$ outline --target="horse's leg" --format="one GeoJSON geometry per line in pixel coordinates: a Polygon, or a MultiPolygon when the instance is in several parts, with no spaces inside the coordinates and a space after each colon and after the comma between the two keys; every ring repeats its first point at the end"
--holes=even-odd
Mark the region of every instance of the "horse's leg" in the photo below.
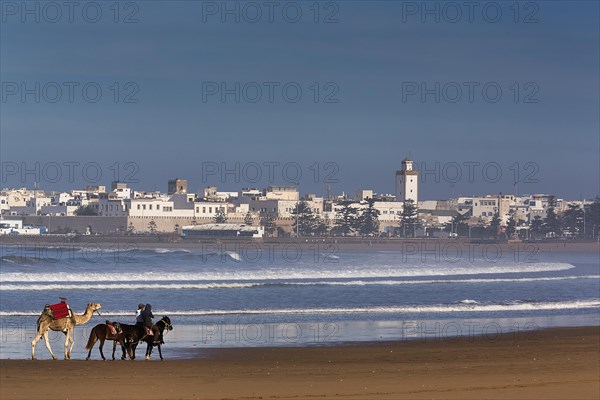
{"type": "Polygon", "coordinates": [[[115,360],[115,355],[117,340],[113,340],[113,347],[112,356],[112,360],[115,360]]]}
{"type": "MultiPolygon", "coordinates": [[[[151,341],[149,341],[148,343],[147,341],[147,346],[145,359],[148,360],[150,360],[150,357],[152,349],[153,346],[151,341]]],[[[152,338],[151,340],[153,340],[152,338]]]]}
{"type": "Polygon", "coordinates": [[[134,359],[132,357],[132,349],[131,351],[132,344],[131,342],[126,340],[124,346],[126,349],[130,359],[134,359]]]}
{"type": "Polygon", "coordinates": [[[158,348],[160,359],[163,360],[162,352],[161,348],[161,344],[159,343],[157,346],[158,348]]]}
{"type": "Polygon", "coordinates": [[[50,353],[53,359],[53,360],[57,360],[57,358],[54,354],[50,346],[48,334],[48,331],[41,336],[44,338],[46,347],[50,353]]]}
{"type": "MultiPolygon", "coordinates": [[[[119,343],[121,346],[122,351],[122,355],[121,360],[125,360],[126,359],[125,346],[124,340],[121,336],[121,338],[119,338],[119,343]]],[[[115,344],[116,346],[116,343],[115,344]]]]}
{"type": "Polygon", "coordinates": [[[135,360],[135,348],[136,344],[132,341],[128,342],[127,341],[126,345],[129,356],[131,360],[135,360]]]}
{"type": "Polygon", "coordinates": [[[102,359],[103,360],[105,360],[105,357],[103,353],[103,347],[105,340],[105,338],[103,337],[100,338],[100,343],[99,348],[102,359]]]}

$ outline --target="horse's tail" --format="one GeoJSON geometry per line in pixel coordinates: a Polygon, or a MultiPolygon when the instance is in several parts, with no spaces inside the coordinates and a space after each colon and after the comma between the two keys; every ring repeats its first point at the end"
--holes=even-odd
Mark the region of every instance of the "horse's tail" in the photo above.
{"type": "Polygon", "coordinates": [[[95,343],[95,338],[98,337],[96,330],[97,327],[94,327],[91,332],[87,343],[85,347],[86,350],[90,350],[93,346],[95,343]]]}

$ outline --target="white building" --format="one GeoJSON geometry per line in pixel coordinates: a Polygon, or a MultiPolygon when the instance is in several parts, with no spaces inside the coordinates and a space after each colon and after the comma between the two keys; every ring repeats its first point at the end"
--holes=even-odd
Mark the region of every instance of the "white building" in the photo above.
{"type": "Polygon", "coordinates": [[[491,220],[496,213],[499,213],[499,196],[489,195],[487,196],[459,197],[457,200],[457,209],[462,214],[469,212],[469,215],[475,218],[481,218],[487,221],[491,220]]]}
{"type": "Polygon", "coordinates": [[[379,219],[380,222],[391,222],[389,223],[397,222],[399,223],[403,209],[403,202],[374,202],[374,208],[380,212],[379,219]]]}
{"type": "Polygon", "coordinates": [[[369,189],[359,189],[361,190],[357,190],[354,197],[354,201],[359,202],[364,201],[367,199],[373,199],[374,194],[373,190],[369,189]]]}
{"type": "Polygon", "coordinates": [[[39,212],[40,215],[57,216],[74,216],[76,211],[80,206],[68,203],[66,204],[55,204],[46,206],[42,206],[39,212]]]}
{"type": "Polygon", "coordinates": [[[396,172],[396,201],[400,202],[404,202],[408,200],[413,200],[415,204],[418,204],[418,172],[413,167],[413,161],[409,158],[405,158],[402,162],[402,170],[396,172]]]}
{"type": "Polygon", "coordinates": [[[38,235],[43,234],[47,231],[45,227],[36,227],[24,225],[21,220],[10,220],[4,219],[0,221],[0,235],[38,235]]]}
{"type": "Polygon", "coordinates": [[[230,206],[232,206],[225,202],[209,201],[194,202],[194,208],[192,216],[199,218],[214,218],[218,212],[222,212],[226,215],[228,215],[230,206]]]}
{"type": "Polygon", "coordinates": [[[108,197],[107,194],[101,194],[97,203],[93,206],[97,206],[97,210],[99,215],[104,216],[117,217],[121,217],[128,216],[128,207],[130,203],[129,201],[122,198],[119,198],[115,195],[111,193],[108,197]]]}
{"type": "Polygon", "coordinates": [[[266,200],[279,200],[298,201],[300,197],[297,188],[293,186],[271,186],[266,188],[263,194],[266,200]]]}

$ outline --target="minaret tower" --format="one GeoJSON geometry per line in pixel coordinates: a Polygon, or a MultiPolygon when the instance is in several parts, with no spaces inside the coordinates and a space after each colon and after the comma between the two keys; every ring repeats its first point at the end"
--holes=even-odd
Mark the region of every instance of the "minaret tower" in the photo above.
{"type": "Polygon", "coordinates": [[[407,157],[402,162],[402,170],[396,172],[396,201],[403,202],[410,199],[413,200],[416,206],[418,203],[418,172],[413,167],[413,161],[407,157]]]}

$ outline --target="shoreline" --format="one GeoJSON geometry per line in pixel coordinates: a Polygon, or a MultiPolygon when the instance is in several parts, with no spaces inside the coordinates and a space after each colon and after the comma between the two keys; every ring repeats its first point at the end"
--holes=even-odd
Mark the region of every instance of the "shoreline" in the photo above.
{"type": "MultiPolygon", "coordinates": [[[[457,319],[418,319],[365,321],[288,321],[261,323],[254,321],[245,323],[240,321],[206,320],[202,323],[186,323],[171,315],[174,328],[165,338],[164,354],[167,359],[186,360],[204,356],[209,350],[240,349],[356,347],[389,344],[396,345],[408,343],[441,342],[451,343],[460,340],[488,340],[506,336],[516,339],[535,335],[539,332],[555,329],[568,329],[600,327],[600,315],[596,313],[531,317],[504,317],[499,320],[493,317],[457,319]]],[[[0,333],[5,339],[0,345],[0,358],[8,360],[28,360],[30,356],[30,342],[35,333],[34,317],[3,317],[0,321],[0,333]]],[[[75,346],[72,353],[72,360],[85,360],[88,351],[83,348],[88,339],[90,330],[99,321],[76,329],[74,334],[75,346]]],[[[53,349],[60,359],[64,339],[62,333],[50,332],[49,339],[53,349]]],[[[36,351],[39,360],[50,360],[50,355],[41,343],[36,351]]],[[[97,344],[91,354],[92,361],[100,357],[97,344]]]]}
{"type": "Polygon", "coordinates": [[[600,327],[540,329],[516,338],[512,335],[501,335],[492,340],[478,337],[438,341],[434,340],[366,343],[315,347],[230,348],[191,350],[197,358],[159,361],[156,354],[152,361],[56,361],[0,360],[0,397],[14,399],[37,398],[64,398],[95,399],[118,396],[134,399],[188,399],[195,398],[218,399],[252,399],[267,398],[280,399],[321,397],[326,398],[412,399],[429,398],[518,398],[527,399],[598,398],[600,394],[600,327]]]}

